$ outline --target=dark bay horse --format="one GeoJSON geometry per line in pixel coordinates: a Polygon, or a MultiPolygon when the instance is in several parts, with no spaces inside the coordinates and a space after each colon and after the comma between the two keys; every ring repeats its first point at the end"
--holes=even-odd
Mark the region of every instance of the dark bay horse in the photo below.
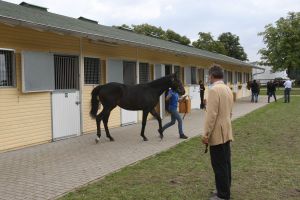
{"type": "Polygon", "coordinates": [[[180,80],[178,80],[176,74],[172,74],[145,84],[129,85],[114,82],[103,85],[100,85],[94,88],[92,92],[90,117],[96,119],[97,129],[97,134],[96,143],[98,143],[100,139],[101,135],[100,123],[103,120],[106,136],[111,140],[109,141],[114,141],[109,132],[108,126],[108,122],[111,111],[117,106],[127,110],[137,111],[138,109],[143,111],[142,125],[141,136],[145,142],[148,140],[144,134],[147,118],[149,111],[158,121],[159,127],[158,131],[162,140],[163,136],[161,119],[160,115],[156,112],[155,107],[158,104],[160,96],[170,88],[177,91],[181,95],[185,95],[185,90],[180,80]],[[97,115],[100,102],[103,106],[103,110],[97,115]]]}

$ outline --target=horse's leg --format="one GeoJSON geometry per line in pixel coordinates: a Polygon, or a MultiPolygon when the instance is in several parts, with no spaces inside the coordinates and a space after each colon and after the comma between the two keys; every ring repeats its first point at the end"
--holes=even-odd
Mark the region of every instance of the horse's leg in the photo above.
{"type": "Polygon", "coordinates": [[[95,140],[97,144],[100,140],[101,134],[101,126],[100,128],[101,121],[103,118],[103,110],[101,113],[97,115],[96,119],[97,131],[97,138],[95,140]]]}
{"type": "Polygon", "coordinates": [[[163,139],[163,134],[162,125],[162,121],[160,116],[156,111],[154,108],[151,112],[150,110],[150,112],[157,120],[159,124],[159,128],[158,131],[160,135],[160,138],[163,139]]]}
{"type": "Polygon", "coordinates": [[[141,134],[141,138],[142,136],[144,141],[148,141],[147,137],[144,135],[145,127],[146,127],[147,117],[149,113],[149,111],[143,110],[142,126],[141,134]]]}
{"type": "Polygon", "coordinates": [[[110,139],[110,141],[114,141],[114,138],[110,135],[108,127],[108,122],[111,111],[112,110],[106,110],[103,117],[103,121],[105,129],[106,135],[106,137],[110,139]]]}

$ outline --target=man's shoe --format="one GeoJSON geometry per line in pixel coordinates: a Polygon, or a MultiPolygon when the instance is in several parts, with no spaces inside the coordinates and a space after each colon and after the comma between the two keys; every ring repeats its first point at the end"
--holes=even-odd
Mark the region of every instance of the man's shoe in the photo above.
{"type": "Polygon", "coordinates": [[[180,135],[180,139],[188,139],[188,137],[187,136],[183,134],[184,135],[180,135]]]}
{"type": "Polygon", "coordinates": [[[222,198],[221,198],[216,195],[212,197],[208,200],[226,200],[222,198]]]}

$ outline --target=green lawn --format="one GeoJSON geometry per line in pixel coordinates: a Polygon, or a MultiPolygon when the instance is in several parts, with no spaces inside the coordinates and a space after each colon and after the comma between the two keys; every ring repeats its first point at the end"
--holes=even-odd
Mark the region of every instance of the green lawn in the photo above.
{"type": "MultiPolygon", "coordinates": [[[[293,90],[292,88],[291,95],[300,95],[300,89],[298,88],[294,88],[293,90]]],[[[278,90],[277,88],[276,95],[284,95],[284,90],[285,89],[281,88],[278,90]]],[[[260,91],[260,95],[267,95],[267,90],[265,89],[261,89],[260,91]]]]}
{"type": "MultiPolygon", "coordinates": [[[[281,200],[300,199],[300,128],[299,124],[300,120],[300,97],[293,97],[291,104],[277,103],[271,103],[265,107],[251,113],[244,117],[234,121],[233,126],[235,137],[235,141],[232,146],[233,183],[232,188],[232,197],[236,200],[281,200]]],[[[133,200],[203,200],[208,199],[210,193],[214,188],[214,179],[210,163],[209,154],[203,154],[204,148],[200,143],[200,138],[198,137],[182,143],[171,149],[158,155],[125,168],[120,171],[110,175],[99,181],[70,193],[60,199],[68,199],[133,200]]]]}

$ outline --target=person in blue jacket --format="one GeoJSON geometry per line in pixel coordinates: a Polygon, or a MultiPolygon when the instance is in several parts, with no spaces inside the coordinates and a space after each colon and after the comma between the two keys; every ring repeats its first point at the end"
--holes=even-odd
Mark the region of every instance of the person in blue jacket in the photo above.
{"type": "Polygon", "coordinates": [[[175,124],[176,120],[178,121],[178,125],[179,137],[182,139],[186,139],[188,138],[183,132],[182,118],[177,110],[178,105],[178,101],[180,101],[186,97],[180,98],[179,99],[179,95],[175,90],[169,89],[168,93],[166,97],[166,102],[167,100],[169,104],[168,109],[168,111],[171,115],[171,121],[163,126],[162,128],[162,132],[163,131],[172,126],[175,124]]]}

